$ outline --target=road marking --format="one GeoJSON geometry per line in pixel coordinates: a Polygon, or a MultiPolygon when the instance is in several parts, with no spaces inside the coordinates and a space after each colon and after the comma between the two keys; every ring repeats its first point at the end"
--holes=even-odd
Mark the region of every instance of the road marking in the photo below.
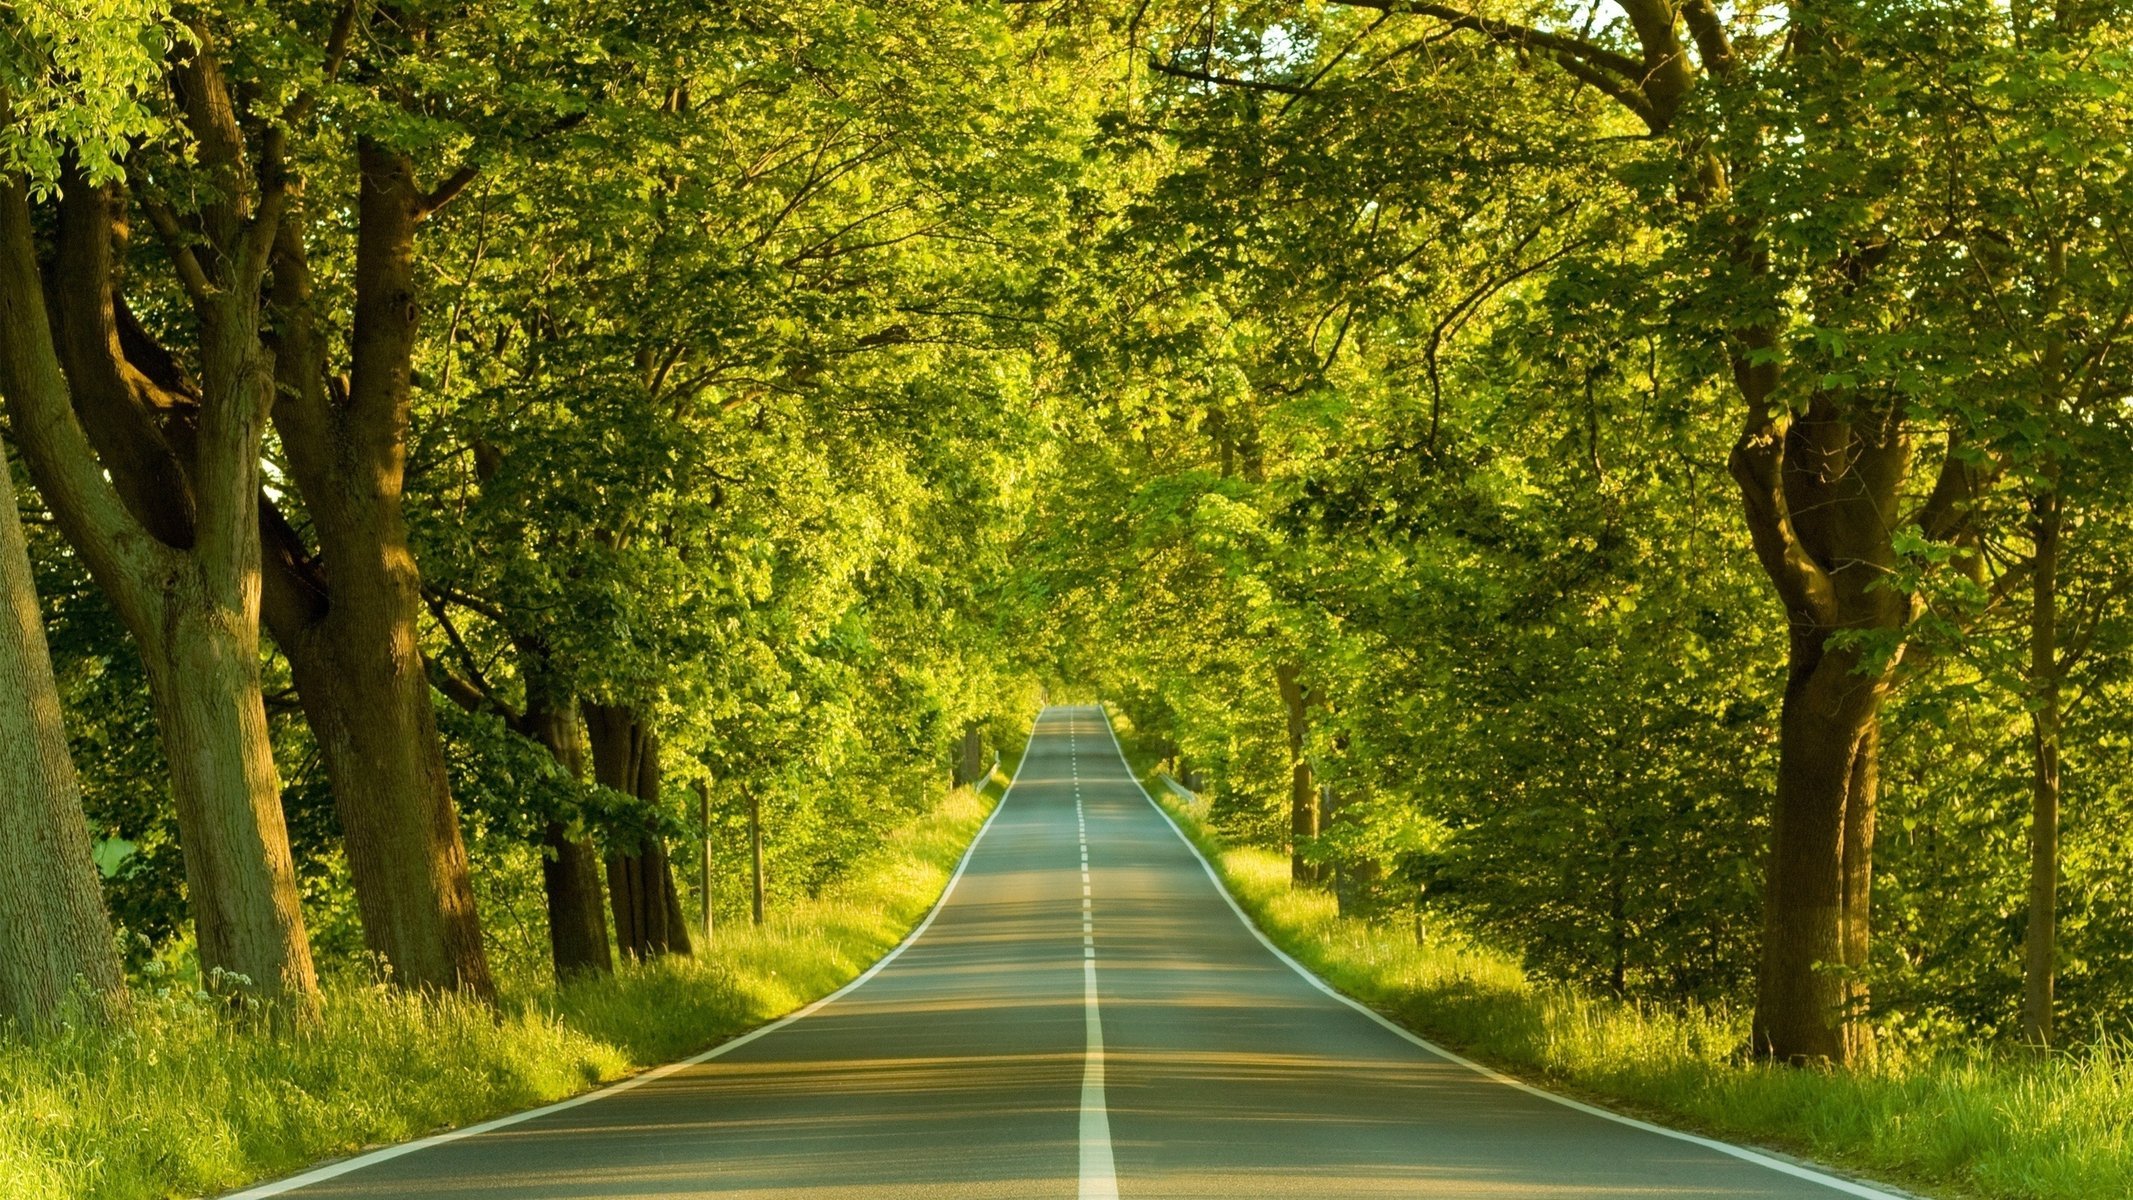
{"type": "Polygon", "coordinates": [[[1091,893],[1086,822],[1079,790],[1078,757],[1073,763],[1082,888],[1084,968],[1085,1049],[1084,1074],[1080,1101],[1078,1197],[1082,1200],[1117,1200],[1118,1190],[1106,1101],[1104,1050],[1093,933],[1093,905],[1091,893]]]}
{"type": "Polygon", "coordinates": [[[1118,1192],[1104,1092],[1105,1086],[1101,1021],[1096,1001],[1096,967],[1092,949],[1085,958],[1086,1034],[1088,1044],[1081,1100],[1079,1178],[1078,1196],[1083,1200],[1116,1200],[1118,1192]]]}
{"type": "Polygon", "coordinates": [[[1265,949],[1318,990],[1430,1054],[1473,1071],[1494,1082],[1600,1119],[1709,1149],[1785,1175],[1821,1185],[1840,1193],[1869,1200],[1912,1200],[1904,1195],[1845,1179],[1744,1147],[1636,1119],[1535,1087],[1444,1048],[1395,1023],[1377,1011],[1337,990],[1272,942],[1247,915],[1223,883],[1212,864],[1134,775],[1106,712],[1105,723],[1121,765],[1144,798],[1192,854],[1235,916],[1265,949]]]}

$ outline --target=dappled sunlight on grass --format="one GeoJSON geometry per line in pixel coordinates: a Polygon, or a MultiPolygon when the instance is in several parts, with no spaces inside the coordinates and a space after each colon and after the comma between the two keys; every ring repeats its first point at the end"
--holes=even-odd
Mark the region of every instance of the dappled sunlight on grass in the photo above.
{"type": "Polygon", "coordinates": [[[1217,867],[1237,900],[1276,943],[1325,979],[1427,1037],[1558,1090],[1733,1140],[1770,1145],[1926,1187],[2013,1200],[2081,1200],[2133,1196],[2133,1047],[2121,1041],[2040,1060],[2016,1051],[1971,1047],[1884,1053],[1868,1067],[1844,1072],[1773,1067],[1743,1060],[1748,1014],[1723,1009],[1643,1005],[1532,980],[1513,957],[1447,929],[1432,928],[1429,943],[1418,945],[1410,928],[1341,917],[1330,894],[1290,888],[1287,857],[1257,849],[1221,847],[1178,796],[1156,792],[1217,867]]]}
{"type": "Polygon", "coordinates": [[[993,801],[961,790],[925,817],[903,826],[825,895],[774,912],[765,927],[722,926],[709,953],[626,966],[614,976],[506,998],[495,1011],[460,999],[410,996],[366,987],[335,987],[317,1027],[280,1033],[222,1017],[205,1000],[186,995],[142,997],[136,1021],[126,1030],[77,1029],[34,1046],[0,1036],[0,1195],[12,1200],[155,1198],[208,1193],[294,1170],[311,1162],[553,1101],[695,1051],[835,990],[896,944],[932,904],[993,801]]]}

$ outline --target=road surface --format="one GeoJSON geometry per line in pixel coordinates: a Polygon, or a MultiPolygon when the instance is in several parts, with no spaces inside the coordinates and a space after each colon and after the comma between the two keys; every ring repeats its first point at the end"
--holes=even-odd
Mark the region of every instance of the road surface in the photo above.
{"type": "Polygon", "coordinates": [[[1814,1200],[1888,1193],[1619,1120],[1492,1079],[1411,1039],[1318,986],[1257,938],[1126,769],[1099,708],[1050,708],[1040,717],[1020,773],[928,924],[869,976],[819,1007],[649,1081],[405,1149],[366,1156],[241,1194],[315,1200],[726,1197],[880,1200],[891,1198],[1193,1197],[1736,1198],[1814,1200]]]}

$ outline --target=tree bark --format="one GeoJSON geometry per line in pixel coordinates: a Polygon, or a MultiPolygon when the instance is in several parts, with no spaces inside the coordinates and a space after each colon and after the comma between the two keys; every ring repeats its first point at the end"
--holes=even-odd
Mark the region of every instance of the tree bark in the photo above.
{"type": "Polygon", "coordinates": [[[1305,860],[1305,849],[1320,830],[1319,798],[1310,763],[1305,752],[1308,731],[1307,694],[1300,681],[1300,666],[1286,662],[1277,667],[1277,681],[1286,714],[1287,745],[1290,761],[1290,817],[1292,882],[1311,883],[1318,881],[1319,871],[1305,860]]]}
{"type": "Polygon", "coordinates": [[[0,449],[0,1013],[33,1033],[49,1029],[77,1005],[89,1019],[112,1018],[125,1010],[125,985],[102,896],[35,592],[9,465],[0,449]]]}
{"type": "Polygon", "coordinates": [[[974,721],[967,721],[961,739],[957,784],[961,786],[978,786],[983,782],[986,765],[983,755],[983,733],[981,723],[974,721]]]}
{"type": "Polygon", "coordinates": [[[153,705],[170,765],[189,896],[203,969],[240,975],[237,987],[305,1001],[316,989],[315,973],[297,896],[293,866],[260,687],[258,637],[242,616],[198,594],[170,596],[164,634],[143,653],[153,705]]]}
{"type": "MultiPolygon", "coordinates": [[[[666,953],[691,953],[687,920],[682,916],[665,841],[655,833],[645,833],[631,846],[626,843],[610,850],[606,858],[608,889],[618,942],[623,953],[642,962],[666,953]]],[[[661,772],[657,737],[632,706],[585,704],[584,709],[597,780],[604,786],[637,798],[650,810],[656,811],[661,801],[661,772]]]]}
{"type": "MultiPolygon", "coordinates": [[[[553,966],[559,983],[586,975],[612,973],[613,961],[602,902],[598,855],[588,839],[560,820],[550,819],[543,827],[543,882],[553,966]]],[[[527,727],[574,780],[584,777],[586,755],[576,704],[555,695],[535,671],[528,679],[527,727]]]]}
{"type": "Polygon", "coordinates": [[[1781,726],[1780,764],[1766,883],[1766,914],[1752,1039],[1758,1052],[1786,1062],[1850,1062],[1869,1047],[1864,1017],[1874,807],[1878,782],[1879,696],[1846,695],[1875,690],[1854,673],[1854,655],[1828,655],[1789,686],[1781,726]]]}
{"type": "Polygon", "coordinates": [[[614,966],[605,917],[601,909],[601,887],[598,854],[589,842],[563,823],[551,820],[543,826],[543,887],[548,916],[552,962],[557,980],[562,983],[586,975],[611,974],[614,966]]]}
{"type": "Polygon", "coordinates": [[[668,951],[686,954],[694,953],[695,948],[688,918],[683,909],[671,863],[662,844],[661,851],[662,865],[659,876],[663,883],[663,893],[667,927],[670,932],[668,951]]]}
{"type": "Polygon", "coordinates": [[[367,606],[359,588],[337,586],[333,613],[301,635],[278,636],[334,795],[366,945],[389,964],[392,982],[404,987],[461,991],[489,999],[494,993],[472,892],[471,875],[417,645],[398,613],[367,606]]]}
{"type": "Polygon", "coordinates": [[[2034,547],[2031,568],[2030,661],[2028,669],[2032,710],[2032,796],[2027,926],[2024,939],[2025,989],[2022,1024],[2025,1041],[2038,1048],[2048,1047],[2053,1040],[2061,775],[2062,674],[2058,629],[2058,586],[2062,509],[2057,490],[2044,490],[2030,497],[2030,524],[2034,547]]]}

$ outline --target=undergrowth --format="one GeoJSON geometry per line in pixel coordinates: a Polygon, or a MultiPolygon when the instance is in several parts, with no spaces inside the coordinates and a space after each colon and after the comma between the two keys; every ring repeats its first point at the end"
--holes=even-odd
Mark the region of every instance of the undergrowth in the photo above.
{"type": "Polygon", "coordinates": [[[836,990],[898,942],[932,904],[993,801],[964,789],[897,831],[822,895],[772,913],[765,926],[725,925],[707,953],[624,967],[612,976],[507,996],[496,1006],[344,984],[329,990],[321,1020],[298,1031],[278,1031],[231,1019],[204,996],[182,991],[137,996],[134,1017],[120,1030],[83,1026],[34,1044],[0,1034],[0,1195],[15,1200],[138,1200],[206,1194],[285,1174],[317,1161],[553,1101],[693,1052],[836,990]]]}

